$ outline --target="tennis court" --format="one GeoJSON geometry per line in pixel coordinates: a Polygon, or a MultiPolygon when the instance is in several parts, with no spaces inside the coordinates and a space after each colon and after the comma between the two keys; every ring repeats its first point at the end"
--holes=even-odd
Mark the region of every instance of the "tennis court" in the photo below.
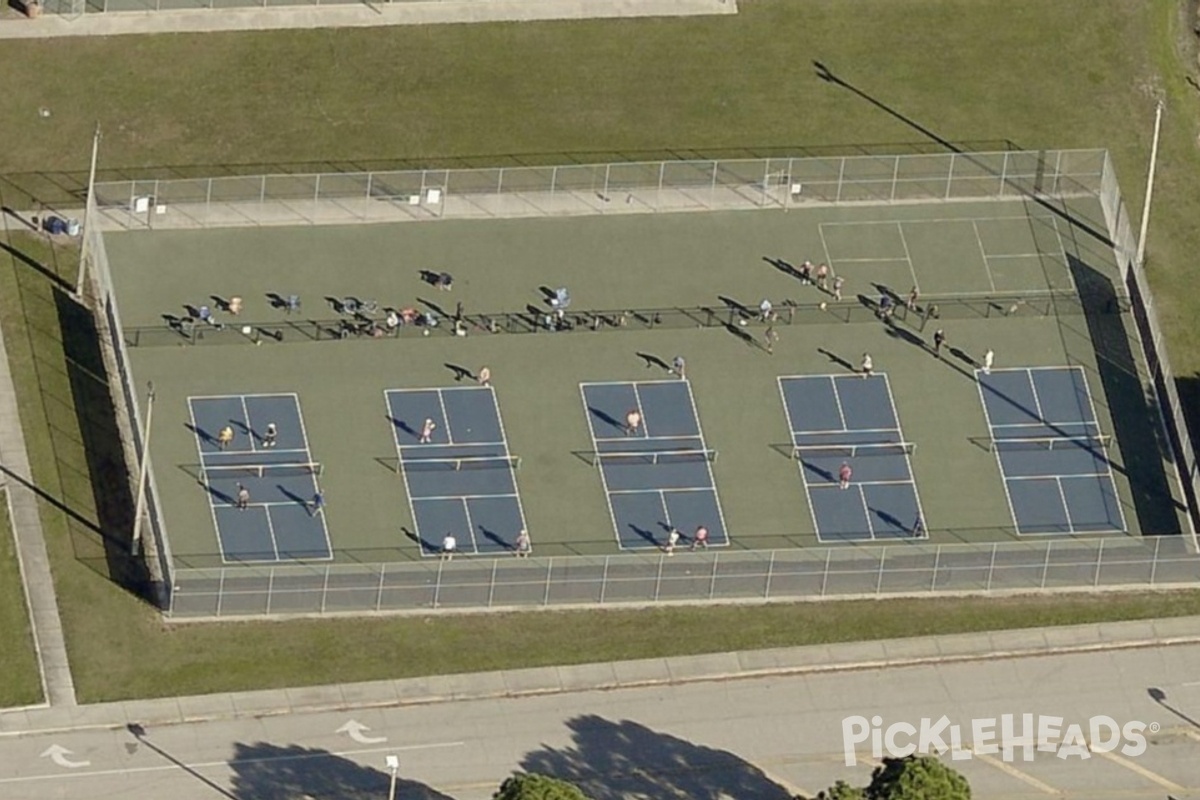
{"type": "Polygon", "coordinates": [[[819,542],[925,538],[926,527],[909,457],[915,448],[905,441],[886,374],[866,375],[782,376],[778,382],[791,435],[790,454],[798,461],[819,542]]]}
{"type": "Polygon", "coordinates": [[[298,399],[294,394],[244,395],[188,397],[192,429],[200,458],[197,481],[207,494],[221,558],[224,563],[256,563],[298,560],[328,560],[333,556],[323,510],[314,502],[319,490],[320,467],[310,452],[298,399]],[[220,442],[220,431],[229,430],[234,436],[228,444],[220,442]],[[267,437],[268,425],[278,428],[277,437],[267,437]],[[247,502],[238,502],[242,491],[248,494],[247,502]]]}
{"type": "Polygon", "coordinates": [[[515,551],[517,536],[527,527],[514,474],[520,460],[510,455],[494,391],[489,386],[422,389],[389,389],[385,396],[398,458],[398,467],[403,476],[422,555],[441,554],[445,535],[454,536],[458,553],[473,554],[515,551]],[[422,435],[425,425],[433,425],[427,436],[422,435]]]}
{"type": "Polygon", "coordinates": [[[658,381],[585,383],[580,386],[593,442],[591,462],[599,468],[620,550],[664,548],[672,531],[679,531],[682,544],[690,545],[697,530],[703,527],[709,532],[707,546],[728,545],[728,537],[712,471],[716,452],[707,449],[688,381],[658,381]],[[636,413],[639,425],[628,425],[629,415],[636,413]]]}
{"type": "MultiPolygon", "coordinates": [[[[1179,524],[1167,460],[1156,448],[1146,388],[1132,369],[1137,334],[1127,313],[1087,311],[1073,286],[1119,280],[1111,247],[1091,236],[1099,206],[1087,200],[1055,212],[1036,202],[1002,201],[796,207],[784,212],[718,212],[247,229],[176,230],[105,235],[135,383],[154,382],[157,401],[152,442],[156,483],[176,562],[197,569],[244,562],[333,561],[338,567],[423,561],[452,533],[464,557],[512,559],[518,532],[528,530],[535,560],[656,552],[679,529],[679,568],[706,555],[686,552],[697,527],[708,528],[711,559],[728,551],[922,541],[984,544],[1028,533],[1137,535],[1179,524]],[[1112,477],[1100,480],[1098,463],[1029,462],[1023,454],[980,445],[1019,423],[1023,438],[1061,437],[1040,417],[1002,417],[980,393],[977,364],[988,349],[996,352],[995,380],[1015,366],[1041,389],[1042,369],[1069,365],[1086,377],[1094,415],[1043,408],[1044,416],[1072,437],[1085,420],[1113,441],[1102,449],[1112,477]],[[263,475],[209,481],[221,495],[196,488],[197,447],[205,468],[251,467],[263,475]],[[844,282],[841,299],[795,272],[804,261],[827,264],[844,282]],[[171,324],[206,303],[224,327],[200,326],[205,335],[185,339],[171,324]],[[343,317],[327,298],[362,298],[363,334],[341,335],[343,317]],[[884,294],[904,299],[915,287],[921,298],[885,322],[875,313],[884,294]],[[231,419],[238,436],[225,452],[187,426],[210,432],[231,419]],[[557,288],[569,288],[571,300],[560,325],[545,325],[557,288]],[[390,309],[417,311],[387,335],[375,336],[390,309]],[[248,435],[270,422],[280,429],[274,449],[248,435]],[[878,374],[865,380],[854,369],[862,353],[871,352],[878,374]],[[938,357],[932,353],[932,332],[944,328],[949,342],[938,357]],[[251,508],[235,509],[238,481],[251,491],[251,508]],[[305,502],[319,489],[327,504],[312,516],[305,502]],[[436,287],[427,275],[452,273],[453,290],[436,287]],[[686,357],[686,381],[669,372],[676,355],[686,357]],[[842,461],[853,469],[849,489],[837,488],[842,461]],[[633,408],[643,423],[632,435],[624,427],[633,408]],[[486,365],[493,378],[488,388],[471,379],[486,365]],[[1134,447],[1150,448],[1134,470],[1129,466],[1134,447]],[[755,313],[765,298],[775,309],[769,321],[755,313]],[[434,422],[429,442],[419,442],[425,419],[434,422]],[[1052,488],[1067,495],[1056,507],[1048,500],[1052,488]],[[408,324],[433,313],[440,325],[408,324]],[[239,297],[240,315],[221,309],[239,297]],[[769,326],[779,339],[765,347],[769,326]]],[[[378,573],[368,592],[387,591],[378,573]]],[[[555,562],[555,576],[575,568],[555,562]]]]}
{"type": "Polygon", "coordinates": [[[1017,531],[1020,535],[1125,532],[1126,526],[1107,450],[1109,439],[1100,426],[1085,373],[1077,367],[1018,368],[976,373],[991,434],[991,443],[1003,475],[1017,531]]]}

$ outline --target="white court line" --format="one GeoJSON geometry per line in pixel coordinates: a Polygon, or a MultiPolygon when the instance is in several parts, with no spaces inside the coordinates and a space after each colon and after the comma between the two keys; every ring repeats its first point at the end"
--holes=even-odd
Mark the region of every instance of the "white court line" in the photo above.
{"type": "Polygon", "coordinates": [[[897,221],[896,224],[905,254],[904,260],[906,260],[908,264],[913,283],[912,284],[913,288],[919,290],[919,282],[915,270],[915,266],[912,260],[911,255],[904,232],[902,221],[897,221]]]}
{"type": "Polygon", "coordinates": [[[255,432],[249,414],[245,396],[240,394],[239,398],[243,413],[244,422],[247,432],[247,436],[250,444],[251,452],[256,452],[257,448],[255,442],[255,432]]]}
{"type": "MultiPolygon", "coordinates": [[[[717,509],[720,524],[727,543],[732,541],[732,535],[727,526],[715,480],[711,461],[706,460],[705,464],[710,486],[717,509]]],[[[699,436],[702,451],[708,450],[698,412],[689,382],[684,380],[685,389],[691,406],[698,436],[699,436]]]]}
{"type": "MultiPolygon", "coordinates": [[[[609,512],[613,530],[619,550],[623,549],[614,507],[612,503],[612,495],[609,489],[601,462],[597,460],[597,467],[601,477],[602,487],[609,512]]],[[[598,452],[598,440],[596,436],[593,420],[593,414],[586,395],[585,387],[589,385],[599,385],[580,383],[580,394],[587,420],[594,451],[598,452]]]]}
{"type": "MultiPolygon", "coordinates": [[[[921,526],[921,535],[909,538],[918,539],[929,539],[929,526],[924,513],[923,506],[917,486],[910,453],[904,452],[906,468],[912,483],[913,492],[917,507],[918,519],[921,526]]],[[[897,427],[897,434],[902,442],[905,441],[899,418],[898,410],[895,404],[894,397],[890,387],[890,380],[886,372],[879,375],[883,378],[886,391],[892,411],[894,420],[897,427]]]]}
{"type": "Polygon", "coordinates": [[[989,258],[981,238],[977,223],[972,221],[972,226],[979,248],[983,263],[992,291],[995,292],[996,288],[994,277],[990,269],[989,258]]]}
{"type": "Polygon", "coordinates": [[[396,390],[384,389],[384,396],[387,420],[392,433],[399,469],[404,483],[406,499],[414,531],[419,556],[425,557],[425,550],[420,532],[417,525],[417,520],[407,473],[404,469],[404,460],[399,435],[399,422],[391,403],[392,393],[401,394],[410,390],[396,390]]]}
{"type": "Polygon", "coordinates": [[[984,255],[987,259],[991,260],[1011,258],[1029,258],[1034,257],[1041,258],[1044,254],[1035,252],[1035,253],[1000,254],[984,255]]]}
{"type": "MultiPolygon", "coordinates": [[[[817,521],[815,509],[803,464],[797,459],[791,459],[796,462],[802,479],[802,484],[805,489],[805,496],[813,524],[813,529],[820,543],[820,527],[817,521]]],[[[777,378],[777,384],[787,423],[794,446],[795,426],[791,417],[784,388],[784,381],[788,379],[782,376],[777,378]]]]}
{"type": "Polygon", "coordinates": [[[1073,292],[1077,292],[1077,286],[1073,272],[1070,267],[1070,259],[1066,252],[1063,237],[1059,225],[1059,220],[1057,215],[1049,218],[1054,229],[1059,246],[1059,253],[1062,259],[1062,264],[1067,273],[1068,285],[1069,290],[1073,292]]]}
{"type": "Polygon", "coordinates": [[[281,560],[279,553],[278,544],[270,514],[268,504],[259,504],[266,518],[268,530],[271,540],[276,562],[281,560]]]}
{"type": "MultiPolygon", "coordinates": [[[[1045,220],[1053,220],[1057,217],[1053,215],[1022,214],[1018,215],[1005,215],[981,217],[968,216],[954,217],[936,217],[904,219],[903,223],[910,224],[947,223],[956,222],[973,222],[1045,220]]],[[[873,224],[895,224],[897,219],[885,219],[854,220],[844,221],[829,221],[818,223],[822,226],[847,226],[873,224]]],[[[1013,200],[1022,199],[1014,197],[1013,200]]]]}
{"type": "Polygon", "coordinates": [[[838,263],[859,263],[898,262],[912,262],[906,257],[888,257],[884,258],[846,258],[838,259],[838,263]]]}
{"type": "Polygon", "coordinates": [[[714,487],[706,487],[695,486],[691,487],[676,487],[665,489],[625,489],[611,490],[608,494],[615,495],[623,495],[670,492],[674,493],[697,492],[715,492],[714,487]]]}
{"type": "Polygon", "coordinates": [[[830,377],[830,382],[838,413],[842,428],[843,433],[848,432],[848,428],[843,408],[841,402],[836,378],[830,377]]]}
{"type": "MultiPolygon", "coordinates": [[[[208,498],[208,502],[213,523],[214,534],[217,540],[218,550],[223,563],[227,563],[221,539],[219,524],[217,520],[215,498],[205,480],[200,481],[208,498]]],[[[193,431],[198,431],[192,400],[189,396],[188,402],[189,414],[191,419],[193,431]]],[[[200,460],[202,473],[203,469],[204,454],[199,436],[194,436],[200,460]]]]}
{"type": "MultiPolygon", "coordinates": [[[[852,479],[851,484],[855,486],[884,486],[888,485],[901,486],[905,486],[910,485],[915,487],[915,481],[911,479],[905,480],[877,480],[873,481],[852,479]]],[[[839,483],[836,479],[827,483],[815,484],[811,486],[812,491],[821,491],[826,490],[839,489],[839,483]]]]}
{"type": "Polygon", "coordinates": [[[452,495],[418,496],[412,499],[418,502],[436,500],[436,501],[457,500],[474,499],[497,498],[516,498],[518,495],[514,493],[501,493],[497,494],[486,494],[452,495]]]}
{"type": "MultiPolygon", "coordinates": [[[[309,463],[317,463],[311,450],[308,439],[306,426],[298,395],[294,393],[288,395],[277,395],[281,397],[291,396],[304,447],[304,452],[309,463]]],[[[328,528],[326,516],[322,512],[320,522],[326,549],[329,554],[328,558],[318,560],[332,560],[334,552],[328,528]]],[[[321,490],[318,474],[311,474],[309,476],[314,498],[321,490]]],[[[396,426],[392,425],[394,431],[396,426]]]]}
{"type": "Polygon", "coordinates": [[[460,497],[460,501],[467,521],[468,536],[469,534],[472,545],[472,555],[477,555],[479,552],[478,544],[474,534],[474,524],[466,497],[460,497]]]}
{"type": "MultiPolygon", "coordinates": [[[[1017,517],[1009,488],[1005,470],[1000,455],[1000,451],[993,448],[993,454],[1005,493],[1006,499],[1015,530],[1020,536],[1020,524],[1017,517]]],[[[976,370],[975,381],[991,439],[995,439],[995,427],[991,420],[984,392],[983,383],[979,379],[979,371],[976,370]]]]}
{"type": "MultiPolygon", "coordinates": [[[[492,386],[485,387],[491,398],[502,440],[503,453],[506,459],[511,459],[511,453],[508,446],[506,430],[503,421],[497,395],[492,386]]],[[[518,511],[521,529],[527,531],[527,520],[520,495],[520,491],[517,479],[517,472],[510,460],[508,468],[518,507],[518,511]]]]}
{"type": "Polygon", "coordinates": [[[823,232],[824,223],[818,223],[818,233],[821,241],[822,249],[825,257],[823,263],[827,264],[832,269],[834,269],[834,263],[823,232]]]}
{"type": "Polygon", "coordinates": [[[860,484],[852,484],[852,487],[859,496],[860,502],[868,528],[868,532],[872,541],[876,540],[875,530],[871,518],[871,513],[866,501],[864,492],[860,484]]]}
{"type": "MultiPolygon", "coordinates": [[[[398,445],[398,448],[401,453],[405,450],[416,450],[427,451],[433,449],[449,447],[502,447],[506,446],[506,442],[471,442],[469,443],[435,443],[398,445]]],[[[472,456],[463,456],[463,458],[468,458],[472,456]]],[[[412,460],[423,460],[421,459],[409,459],[412,460]]]]}
{"type": "Polygon", "coordinates": [[[446,427],[446,432],[448,439],[448,443],[446,444],[453,445],[454,443],[453,436],[448,413],[447,413],[442,394],[441,389],[437,389],[437,396],[443,417],[443,420],[446,427]]]}
{"type": "Polygon", "coordinates": [[[1065,517],[1067,521],[1068,528],[1072,533],[1076,532],[1071,516],[1064,490],[1062,484],[1062,476],[1056,475],[1054,478],[1055,484],[1059,494],[1060,500],[1062,504],[1065,517]]]}
{"type": "Polygon", "coordinates": [[[323,751],[312,751],[303,754],[243,759],[230,759],[208,762],[160,764],[155,766],[81,771],[62,771],[49,774],[8,777],[0,778],[0,784],[11,784],[70,778],[96,777],[116,775],[131,775],[180,770],[185,771],[212,768],[228,768],[243,764],[259,764],[329,758],[343,758],[347,756],[457,747],[466,745],[464,741],[411,745],[389,745],[381,747],[333,752],[323,751]]]}
{"type": "MultiPolygon", "coordinates": [[[[1119,514],[1121,531],[1127,530],[1127,521],[1124,516],[1123,505],[1118,494],[1111,461],[1106,454],[1103,459],[1107,469],[1107,475],[1109,482],[1112,487],[1116,506],[1119,514]]],[[[1092,417],[1095,422],[1098,434],[1102,434],[1093,396],[1091,392],[1086,372],[1081,368],[1076,367],[1083,381],[1084,390],[1088,398],[1092,417]]]]}
{"type": "Polygon", "coordinates": [[[660,379],[627,381],[604,381],[580,382],[580,387],[599,386],[635,386],[645,384],[651,384],[678,383],[680,379],[660,379]]]}
{"type": "Polygon", "coordinates": [[[1104,478],[1110,476],[1106,473],[1071,473],[1067,474],[1059,473],[1040,475],[1012,476],[1006,476],[1005,480],[1013,481],[1032,480],[1047,480],[1059,478],[1104,478]]]}

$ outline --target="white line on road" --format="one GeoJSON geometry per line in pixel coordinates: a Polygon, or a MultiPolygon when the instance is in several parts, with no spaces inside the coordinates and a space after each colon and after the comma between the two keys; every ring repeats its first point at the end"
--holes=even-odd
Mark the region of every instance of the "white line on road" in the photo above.
{"type": "Polygon", "coordinates": [[[1173,793],[1183,793],[1188,791],[1183,787],[1129,759],[1119,756],[1112,752],[1101,750],[1093,750],[1093,752],[1113,762],[1122,766],[1173,793]]]}
{"type": "Polygon", "coordinates": [[[1044,793],[1055,795],[1062,794],[1059,790],[1000,759],[977,751],[973,753],[973,758],[988,764],[1006,774],[1044,793]]]}
{"type": "Polygon", "coordinates": [[[262,758],[236,759],[196,763],[165,764],[157,766],[85,771],[76,771],[65,773],[0,778],[0,784],[10,784],[69,778],[140,774],[185,769],[198,769],[246,764],[294,761],[368,754],[385,752],[389,753],[465,746],[465,741],[400,746],[392,746],[298,755],[291,755],[262,758]]]}

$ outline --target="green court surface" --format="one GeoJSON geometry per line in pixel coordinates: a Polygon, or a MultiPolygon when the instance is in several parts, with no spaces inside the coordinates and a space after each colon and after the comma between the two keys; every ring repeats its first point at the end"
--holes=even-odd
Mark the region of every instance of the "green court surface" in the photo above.
{"type": "Polygon", "coordinates": [[[324,467],[320,480],[334,561],[371,563],[421,558],[385,401],[385,390],[473,385],[455,374],[489,366],[510,453],[521,458],[517,484],[535,555],[608,554],[619,550],[601,474],[584,453],[594,448],[579,384],[671,379],[661,364],[683,355],[705,445],[719,452],[712,469],[732,549],[807,547],[819,544],[802,477],[786,446],[790,436],[777,376],[851,374],[867,351],[890,384],[903,439],[918,445],[910,461],[931,542],[1003,542],[1017,535],[973,369],[991,348],[997,369],[1075,365],[1083,370],[1102,432],[1115,438],[1106,450],[1129,535],[1178,531],[1182,519],[1130,315],[1113,296],[1119,280],[1111,248],[1093,234],[1104,227],[1098,205],[1090,199],[1060,206],[1013,200],[731,212],[108,234],[106,243],[137,386],[153,380],[157,395],[152,451],[167,533],[179,566],[221,565],[209,495],[196,479],[200,455],[189,422],[189,397],[295,393],[303,416],[310,456],[324,467]],[[326,298],[372,298],[382,307],[463,307],[469,319],[548,311],[544,291],[568,286],[575,316],[592,309],[608,313],[601,330],[490,334],[474,324],[459,338],[443,324],[429,335],[313,341],[309,334],[338,319],[326,298]],[[246,303],[239,318],[216,312],[231,328],[192,346],[163,319],[235,295],[246,303]],[[730,301],[754,310],[765,297],[779,313],[773,354],[766,351],[763,324],[701,325],[727,316],[730,301]],[[827,262],[846,282],[840,304],[771,262],[799,264],[827,262]],[[885,287],[904,297],[916,285],[921,309],[937,304],[939,319],[903,312],[886,326],[869,311],[885,287]],[[266,300],[271,293],[303,300],[281,341],[256,333],[260,327],[274,331],[288,318],[266,300]],[[656,326],[635,312],[616,322],[610,312],[679,308],[656,326]],[[453,274],[453,291],[443,293],[422,280],[421,270],[453,274]],[[932,332],[940,326],[949,338],[941,359],[931,353],[932,332]]]}

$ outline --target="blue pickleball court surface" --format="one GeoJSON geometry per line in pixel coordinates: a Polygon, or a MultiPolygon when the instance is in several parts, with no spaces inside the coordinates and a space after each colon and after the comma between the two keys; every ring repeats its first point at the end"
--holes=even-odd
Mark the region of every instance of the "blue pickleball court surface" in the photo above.
{"type": "Polygon", "coordinates": [[[585,383],[580,386],[594,447],[593,462],[601,473],[619,547],[623,550],[662,548],[672,528],[681,532],[681,546],[688,547],[697,528],[704,527],[709,531],[709,546],[726,546],[729,540],[712,471],[713,454],[706,446],[688,381],[674,381],[585,383]],[[625,416],[636,409],[643,423],[634,432],[626,431],[625,416]]]}
{"type": "Polygon", "coordinates": [[[1071,366],[977,371],[976,375],[994,449],[1002,475],[1018,535],[1066,535],[1082,533],[1126,532],[1124,513],[1115,487],[1106,436],[1100,428],[1084,370],[1071,366]]]}
{"type": "Polygon", "coordinates": [[[207,493],[222,558],[225,563],[262,563],[332,559],[332,550],[325,519],[325,510],[309,505],[319,490],[319,470],[309,449],[298,398],[293,394],[192,397],[188,399],[192,429],[200,456],[198,481],[207,493]],[[223,449],[218,443],[218,433],[227,426],[234,431],[233,441],[223,449]],[[237,508],[237,494],[243,486],[251,497],[245,509],[237,508]],[[279,433],[273,445],[265,436],[268,425],[274,423],[279,433]]]}
{"type": "Polygon", "coordinates": [[[924,538],[927,530],[911,466],[909,445],[905,442],[886,375],[881,373],[866,378],[856,375],[789,376],[777,379],[790,433],[790,445],[804,484],[819,541],[823,543],[924,538]],[[853,474],[848,486],[841,488],[839,474],[843,464],[849,467],[853,474]]]}
{"type": "Polygon", "coordinates": [[[448,534],[455,536],[460,554],[495,554],[515,550],[517,537],[526,524],[515,477],[516,463],[509,451],[496,397],[491,386],[386,390],[385,397],[394,441],[423,556],[440,553],[443,539],[448,534]],[[427,419],[435,424],[430,443],[420,443],[420,433],[427,419]]]}

